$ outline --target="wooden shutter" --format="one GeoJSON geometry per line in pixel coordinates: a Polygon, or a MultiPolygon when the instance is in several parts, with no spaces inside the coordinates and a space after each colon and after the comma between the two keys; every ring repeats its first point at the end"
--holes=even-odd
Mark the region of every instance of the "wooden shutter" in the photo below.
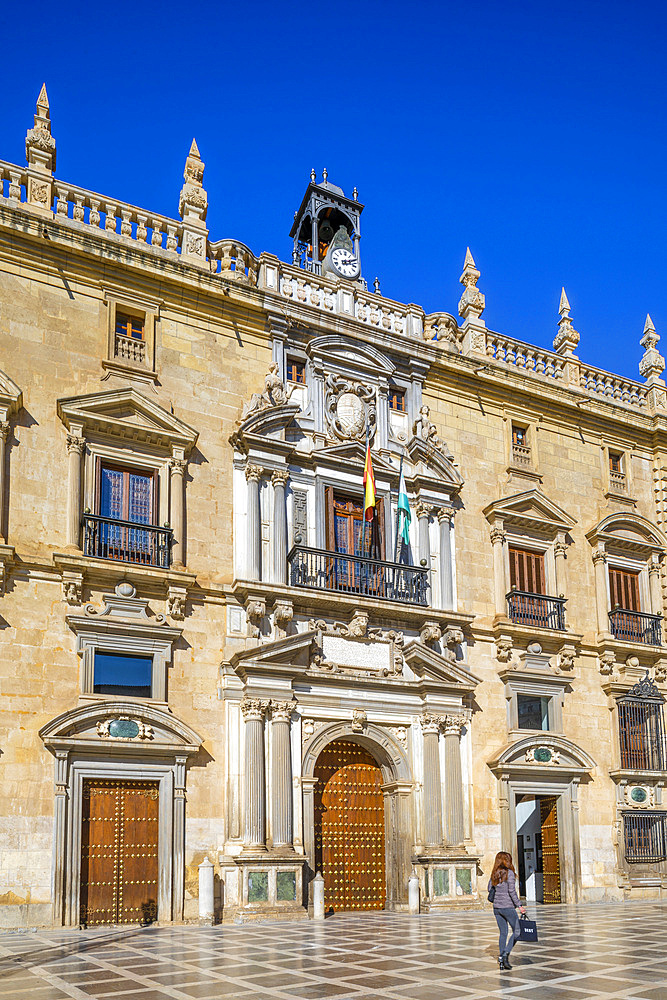
{"type": "Polygon", "coordinates": [[[516,548],[510,546],[509,550],[510,566],[510,585],[520,591],[537,594],[545,594],[544,554],[516,548]]]}
{"type": "Polygon", "coordinates": [[[618,605],[621,609],[638,612],[641,610],[639,596],[639,572],[632,572],[610,567],[609,572],[611,606],[612,610],[618,605]]]}
{"type": "Polygon", "coordinates": [[[332,487],[325,487],[326,531],[326,547],[328,551],[335,551],[334,507],[334,492],[332,487]]]}

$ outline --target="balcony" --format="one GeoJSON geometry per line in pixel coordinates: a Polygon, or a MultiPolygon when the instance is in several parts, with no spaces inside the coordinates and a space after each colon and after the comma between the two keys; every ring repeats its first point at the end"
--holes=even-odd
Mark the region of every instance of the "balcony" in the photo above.
{"type": "Polygon", "coordinates": [[[327,551],[295,545],[288,554],[289,578],[292,586],[334,591],[384,600],[389,600],[423,606],[427,606],[428,572],[425,568],[392,563],[365,557],[334,553],[327,551]]]}
{"type": "Polygon", "coordinates": [[[166,569],[170,567],[172,532],[170,528],[160,527],[113,519],[86,513],[83,517],[83,551],[86,556],[166,569]]]}
{"type": "Polygon", "coordinates": [[[565,630],[565,599],[516,590],[512,590],[506,597],[508,609],[508,616],[513,623],[523,625],[561,631],[565,630]]]}
{"type": "Polygon", "coordinates": [[[657,646],[662,644],[661,626],[662,620],[661,616],[616,608],[615,610],[609,613],[610,628],[613,635],[618,640],[657,646]]]}

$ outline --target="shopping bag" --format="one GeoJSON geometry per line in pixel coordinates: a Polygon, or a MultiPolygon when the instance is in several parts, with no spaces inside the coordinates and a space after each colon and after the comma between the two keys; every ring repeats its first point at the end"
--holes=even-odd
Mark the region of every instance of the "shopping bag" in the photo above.
{"type": "Polygon", "coordinates": [[[536,922],[531,920],[524,916],[522,916],[519,921],[519,927],[520,933],[519,940],[530,943],[535,943],[538,941],[537,926],[536,922]]]}

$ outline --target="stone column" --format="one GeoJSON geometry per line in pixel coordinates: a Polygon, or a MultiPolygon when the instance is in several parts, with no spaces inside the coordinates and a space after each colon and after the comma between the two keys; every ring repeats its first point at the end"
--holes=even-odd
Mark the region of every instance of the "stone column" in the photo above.
{"type": "Polygon", "coordinates": [[[263,470],[259,466],[249,463],[245,466],[245,472],[247,483],[247,573],[250,580],[257,581],[261,580],[261,530],[260,491],[260,482],[263,470]]]}
{"type": "Polygon", "coordinates": [[[67,545],[80,550],[81,546],[80,539],[80,528],[82,511],[81,496],[81,459],[85,446],[85,440],[81,435],[69,433],[67,437],[68,463],[68,510],[67,533],[67,545]]]}
{"type": "Polygon", "coordinates": [[[287,517],[285,497],[285,491],[290,473],[286,470],[277,470],[272,473],[272,482],[274,490],[273,542],[274,570],[274,582],[285,584],[287,576],[287,517]]]}
{"type": "Polygon", "coordinates": [[[506,585],[504,555],[503,548],[506,536],[501,524],[496,524],[491,527],[490,536],[493,548],[495,610],[497,616],[507,617],[506,604],[506,585]]]}
{"type": "Polygon", "coordinates": [[[430,577],[431,559],[429,529],[429,519],[434,510],[433,506],[422,501],[419,501],[416,506],[415,511],[418,521],[418,527],[419,563],[429,571],[427,575],[427,603],[431,605],[431,590],[430,577]]]}
{"type": "Polygon", "coordinates": [[[265,775],[264,734],[264,719],[267,706],[267,702],[254,698],[246,698],[240,703],[245,722],[245,753],[244,766],[245,788],[245,816],[244,851],[266,851],[266,798],[265,775]]]}
{"type": "Polygon", "coordinates": [[[69,752],[65,750],[55,750],[55,790],[54,815],[53,883],[53,921],[55,926],[60,926],[69,920],[72,915],[66,913],[65,906],[65,888],[66,880],[65,861],[67,850],[68,771],[68,758],[69,752]]]}
{"type": "Polygon", "coordinates": [[[445,740],[445,798],[446,802],[445,825],[445,841],[447,845],[453,847],[462,844],[465,836],[463,788],[460,746],[460,737],[465,721],[461,716],[446,716],[444,728],[445,740]]]}
{"type": "Polygon", "coordinates": [[[186,803],[186,771],[187,757],[182,755],[175,755],[174,784],[173,843],[173,880],[172,919],[178,923],[183,922],[185,882],[185,839],[186,825],[185,821],[186,803]]]}
{"type": "Polygon", "coordinates": [[[595,571],[596,602],[598,633],[610,634],[610,625],[608,615],[607,586],[607,555],[603,547],[598,547],[593,554],[593,559],[595,571]]]}
{"type": "Polygon", "coordinates": [[[439,737],[440,717],[425,714],[421,721],[423,733],[424,760],[423,801],[424,825],[424,837],[426,849],[442,846],[442,796],[439,749],[439,737]]]}
{"type": "Polygon", "coordinates": [[[5,512],[6,458],[6,443],[10,432],[11,426],[8,420],[2,420],[0,423],[0,541],[6,542],[5,524],[6,512],[5,512]]]}
{"type": "Polygon", "coordinates": [[[662,615],[663,611],[660,575],[660,566],[657,556],[652,556],[648,569],[649,575],[650,591],[651,609],[653,614],[662,615]]]}
{"type": "Polygon", "coordinates": [[[291,715],[295,706],[293,702],[277,702],[271,701],[272,738],[272,840],[274,848],[292,849],[293,841],[292,793],[292,778],[290,732],[291,715]]]}
{"type": "Polygon", "coordinates": [[[441,590],[441,608],[448,610],[453,609],[453,570],[451,536],[451,531],[454,514],[452,508],[443,508],[438,513],[438,518],[440,529],[440,568],[441,590]]]}
{"type": "Polygon", "coordinates": [[[172,565],[179,567],[184,566],[185,556],[185,540],[184,536],[185,530],[184,503],[184,476],[187,463],[183,457],[173,456],[170,461],[171,526],[173,530],[172,559],[172,565]]]}
{"type": "Polygon", "coordinates": [[[568,590],[566,572],[566,560],[567,546],[564,533],[560,532],[554,544],[555,578],[555,595],[558,596],[562,595],[567,598],[568,594],[568,590]]]}

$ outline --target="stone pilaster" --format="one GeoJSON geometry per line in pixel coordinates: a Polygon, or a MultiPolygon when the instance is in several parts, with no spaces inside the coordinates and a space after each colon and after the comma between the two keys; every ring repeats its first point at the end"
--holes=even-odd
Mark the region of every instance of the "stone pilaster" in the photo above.
{"type": "Polygon", "coordinates": [[[460,739],[465,720],[459,716],[446,716],[444,722],[445,756],[445,800],[446,804],[445,823],[445,842],[448,847],[454,847],[462,844],[465,836],[464,813],[463,786],[460,747],[460,739]]]}
{"type": "Polygon", "coordinates": [[[653,554],[648,568],[652,614],[662,615],[663,612],[660,573],[659,557],[653,554]]]}
{"type": "Polygon", "coordinates": [[[286,469],[273,471],[271,478],[274,490],[273,544],[274,578],[275,583],[285,583],[287,571],[287,517],[285,497],[285,492],[290,473],[286,469]]]}
{"type": "Polygon", "coordinates": [[[292,779],[290,733],[291,716],[296,703],[271,701],[272,744],[272,839],[274,849],[291,850],[293,845],[292,779]]]}
{"type": "Polygon", "coordinates": [[[247,566],[248,578],[258,582],[261,578],[261,522],[260,499],[260,482],[263,471],[261,467],[248,462],[245,468],[245,472],[247,483],[247,566]]]}
{"type": "Polygon", "coordinates": [[[566,566],[567,546],[564,532],[560,532],[554,544],[555,575],[556,577],[556,594],[567,597],[568,593],[566,570],[566,566]]]}
{"type": "Polygon", "coordinates": [[[184,506],[184,476],[187,463],[182,456],[173,456],[170,461],[171,524],[173,531],[172,562],[175,567],[183,567],[185,560],[185,542],[184,533],[185,529],[184,506]]]}
{"type": "Polygon", "coordinates": [[[442,794],[439,747],[439,738],[440,718],[432,715],[425,715],[421,720],[423,735],[424,757],[423,802],[424,838],[426,850],[441,847],[443,826],[442,813],[442,794]]]}
{"type": "MultiPolygon", "coordinates": [[[[415,507],[415,511],[418,521],[418,530],[419,560],[421,565],[430,571],[431,563],[429,528],[429,520],[434,510],[433,506],[420,500],[415,507]]],[[[431,596],[430,573],[427,576],[427,602],[431,605],[431,596]]]]}
{"type": "Polygon", "coordinates": [[[598,632],[607,636],[610,636],[610,630],[608,614],[607,587],[607,555],[605,550],[600,546],[593,552],[593,559],[595,572],[596,600],[598,632]]]}
{"type": "Polygon", "coordinates": [[[245,752],[244,767],[245,789],[245,812],[244,851],[249,852],[266,851],[266,794],[265,771],[264,720],[268,702],[255,698],[245,698],[241,703],[241,708],[245,722],[245,752]]]}
{"type": "Polygon", "coordinates": [[[6,445],[11,428],[9,421],[3,419],[0,423],[0,541],[6,542],[5,524],[6,520],[5,501],[6,473],[6,445]]]}
{"type": "Polygon", "coordinates": [[[451,535],[454,513],[451,508],[443,508],[438,513],[438,518],[440,530],[440,568],[441,590],[441,605],[443,609],[453,610],[453,568],[451,535]]]}
{"type": "Polygon", "coordinates": [[[493,551],[494,579],[494,592],[496,616],[506,617],[506,601],[504,553],[503,548],[506,536],[501,524],[495,524],[491,527],[490,535],[493,551]]]}
{"type": "Polygon", "coordinates": [[[80,538],[80,527],[82,511],[81,496],[81,460],[85,447],[85,439],[78,434],[68,433],[67,438],[68,464],[68,509],[67,532],[67,545],[77,549],[81,549],[80,538]]]}

